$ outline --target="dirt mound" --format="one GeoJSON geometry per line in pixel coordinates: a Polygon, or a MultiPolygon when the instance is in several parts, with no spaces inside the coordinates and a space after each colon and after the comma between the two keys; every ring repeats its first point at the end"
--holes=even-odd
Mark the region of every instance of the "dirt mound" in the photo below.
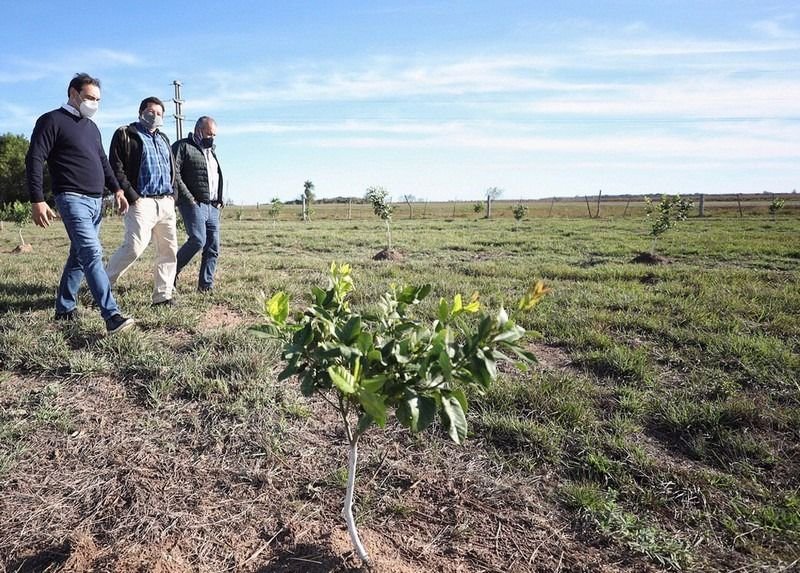
{"type": "Polygon", "coordinates": [[[32,253],[33,251],[33,246],[28,243],[24,243],[26,244],[21,244],[14,248],[11,252],[15,254],[32,253]]]}
{"type": "Polygon", "coordinates": [[[633,258],[631,262],[633,263],[651,265],[664,265],[672,263],[670,260],[657,254],[652,254],[648,252],[640,252],[637,256],[633,258]]]}
{"type": "Polygon", "coordinates": [[[400,252],[396,250],[390,249],[383,249],[377,253],[373,256],[373,260],[404,261],[404,255],[400,252]]]}

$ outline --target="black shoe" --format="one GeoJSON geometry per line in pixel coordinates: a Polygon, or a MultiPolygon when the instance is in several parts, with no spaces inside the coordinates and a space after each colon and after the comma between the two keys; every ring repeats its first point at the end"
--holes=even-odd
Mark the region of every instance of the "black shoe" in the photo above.
{"type": "Polygon", "coordinates": [[[161,307],[159,306],[167,307],[171,307],[176,306],[176,301],[175,303],[174,299],[170,298],[171,299],[166,299],[162,301],[154,302],[153,302],[151,306],[154,307],[161,307]]]}
{"type": "Polygon", "coordinates": [[[108,334],[114,334],[126,330],[134,325],[134,319],[129,317],[125,317],[120,314],[114,314],[105,321],[108,334]]]}
{"type": "Polygon", "coordinates": [[[198,288],[198,292],[203,293],[211,293],[213,290],[213,286],[209,285],[204,285],[206,286],[199,286],[198,288]]]}
{"type": "Polygon", "coordinates": [[[56,312],[54,319],[57,321],[73,321],[77,319],[77,309],[73,309],[66,312],[56,312]]]}

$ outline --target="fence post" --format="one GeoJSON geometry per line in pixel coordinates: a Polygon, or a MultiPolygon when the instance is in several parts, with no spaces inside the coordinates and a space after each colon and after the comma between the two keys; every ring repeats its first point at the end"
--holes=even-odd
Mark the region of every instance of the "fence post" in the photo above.
{"type": "Polygon", "coordinates": [[[705,216],[704,205],[704,194],[700,194],[699,197],[699,217],[702,217],[701,218],[705,216]]]}
{"type": "Polygon", "coordinates": [[[599,191],[597,199],[596,209],[595,218],[599,218],[600,204],[601,200],[602,190],[599,190],[599,191]]]}
{"type": "Polygon", "coordinates": [[[743,217],[743,213],[741,203],[741,194],[737,194],[737,200],[739,216],[741,218],[743,217]]]}

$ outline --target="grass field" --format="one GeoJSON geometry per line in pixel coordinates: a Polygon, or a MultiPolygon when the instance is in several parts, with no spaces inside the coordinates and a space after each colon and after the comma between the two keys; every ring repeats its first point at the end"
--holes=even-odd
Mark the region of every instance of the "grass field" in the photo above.
{"type": "MultiPolygon", "coordinates": [[[[226,208],[217,289],[209,296],[193,290],[196,262],[182,275],[176,309],[151,309],[152,255],[150,249],[118,285],[117,300],[138,322],[137,329],[109,339],[87,293],[76,324],[53,323],[53,294],[68,248],[63,226],[23,231],[35,253],[12,255],[17,231],[7,224],[0,237],[0,567],[6,570],[316,571],[358,570],[338,515],[344,490],[345,445],[339,428],[322,401],[302,399],[294,382],[278,383],[279,347],[247,333],[248,326],[260,323],[258,293],[286,290],[299,305],[312,284],[322,285],[331,260],[352,263],[357,287],[353,304],[366,310],[391,283],[432,283],[434,294],[419,311],[432,314],[438,297],[478,291],[486,307],[513,304],[534,279],[543,279],[553,292],[523,322],[540,365],[526,374],[507,367],[488,395],[470,397],[470,437],[465,447],[453,446],[437,427],[427,436],[409,436],[396,424],[369,433],[363,446],[355,514],[380,571],[794,571],[800,562],[800,218],[792,204],[772,222],[763,202],[739,216],[736,201],[702,219],[693,217],[658,241],[658,249],[671,263],[652,267],[630,261],[651,246],[640,204],[603,205],[600,218],[588,219],[586,204],[542,202],[517,224],[510,217],[510,202],[495,205],[496,218],[485,220],[467,204],[414,205],[414,219],[398,204],[392,240],[404,259],[390,262],[371,259],[386,244],[383,223],[346,205],[319,205],[310,224],[297,220],[298,207],[285,207],[274,222],[264,206],[226,208]]],[[[107,255],[121,242],[122,222],[112,217],[101,231],[107,255]]]]}

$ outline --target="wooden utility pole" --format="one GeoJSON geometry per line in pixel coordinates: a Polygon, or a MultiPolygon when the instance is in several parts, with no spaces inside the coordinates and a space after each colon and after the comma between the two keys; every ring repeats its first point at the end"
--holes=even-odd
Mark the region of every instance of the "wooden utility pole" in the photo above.
{"type": "Polygon", "coordinates": [[[175,104],[175,112],[174,117],[176,120],[176,141],[183,139],[183,120],[185,119],[182,113],[182,105],[184,101],[181,96],[181,89],[182,83],[178,80],[174,80],[173,83],[175,94],[173,100],[175,104]]]}
{"type": "Polygon", "coordinates": [[[595,218],[599,218],[600,204],[601,200],[602,190],[599,190],[596,206],[595,218]]]}

